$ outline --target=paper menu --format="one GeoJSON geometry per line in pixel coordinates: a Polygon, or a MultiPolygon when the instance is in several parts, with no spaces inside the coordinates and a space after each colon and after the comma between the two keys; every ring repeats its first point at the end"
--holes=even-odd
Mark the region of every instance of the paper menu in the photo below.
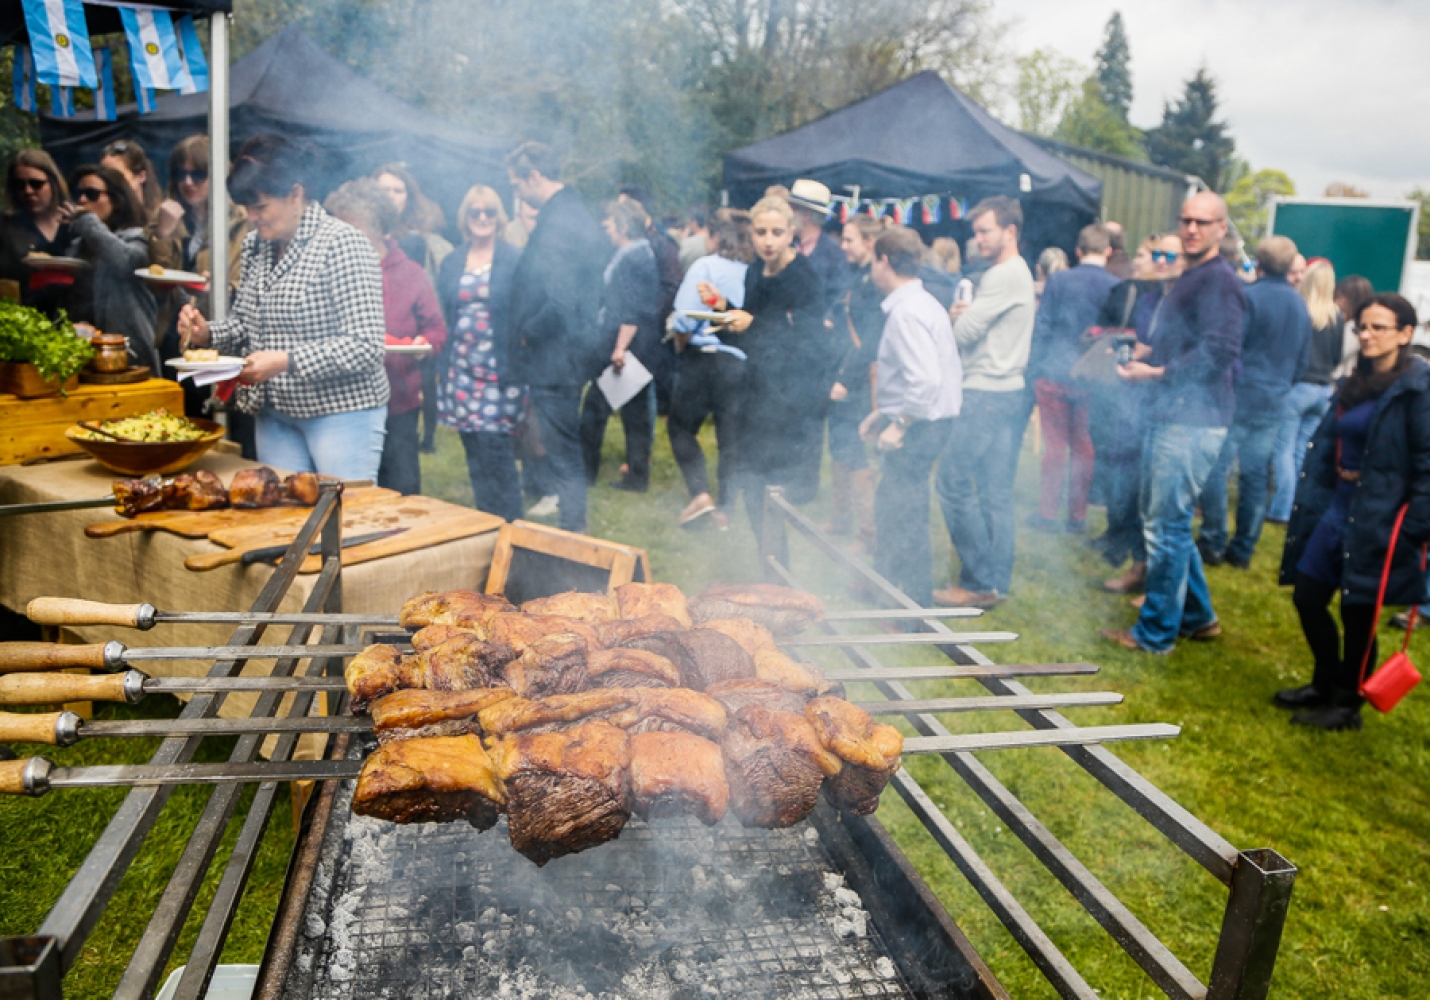
{"type": "Polygon", "coordinates": [[[635,355],[628,352],[622,372],[617,373],[613,366],[608,366],[595,381],[613,410],[618,410],[645,388],[653,379],[652,374],[635,355]]]}

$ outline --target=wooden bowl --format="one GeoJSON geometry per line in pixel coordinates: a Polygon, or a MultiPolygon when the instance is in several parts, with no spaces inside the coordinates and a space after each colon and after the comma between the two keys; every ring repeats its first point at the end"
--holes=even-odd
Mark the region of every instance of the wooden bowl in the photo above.
{"type": "Polygon", "coordinates": [[[197,418],[190,418],[193,423],[207,431],[202,438],[190,441],[158,442],[125,442],[106,440],[93,440],[79,436],[85,432],[76,424],[65,431],[66,438],[84,450],[105,467],[115,472],[130,476],[140,477],[152,474],[166,474],[178,472],[190,466],[224,436],[224,428],[215,422],[197,418]]]}

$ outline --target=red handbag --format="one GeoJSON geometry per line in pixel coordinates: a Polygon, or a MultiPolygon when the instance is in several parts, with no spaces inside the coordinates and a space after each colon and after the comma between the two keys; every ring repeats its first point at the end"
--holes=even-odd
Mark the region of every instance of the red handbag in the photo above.
{"type": "MultiPolygon", "coordinates": [[[[1417,621],[1418,607],[1412,605],[1401,650],[1395,653],[1367,680],[1366,674],[1370,653],[1369,642],[1363,656],[1358,685],[1359,693],[1383,714],[1391,711],[1407,693],[1420,683],[1422,676],[1408,656],[1408,647],[1417,621]]],[[[1378,623],[1383,604],[1394,552],[1403,521],[1408,510],[1408,505],[1401,508],[1393,528],[1377,597],[1373,622],[1378,623]]],[[[1421,570],[1426,567],[1426,548],[1422,547],[1421,570]]]]}

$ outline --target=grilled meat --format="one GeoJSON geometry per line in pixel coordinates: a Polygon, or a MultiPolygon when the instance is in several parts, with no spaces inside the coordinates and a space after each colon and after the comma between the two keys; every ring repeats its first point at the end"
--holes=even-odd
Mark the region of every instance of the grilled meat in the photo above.
{"type": "Polygon", "coordinates": [[[731,618],[727,619],[714,619],[701,623],[700,627],[718,631],[732,638],[753,657],[760,650],[766,648],[776,648],[776,641],[772,633],[766,628],[746,618],[731,618]]]}
{"type": "Polygon", "coordinates": [[[719,738],[727,726],[728,714],[721,704],[707,695],[684,688],[647,688],[626,689],[636,697],[636,705],[611,715],[610,721],[631,733],[655,731],[674,732],[687,732],[714,740],[719,738]]]}
{"type": "Polygon", "coordinates": [[[233,507],[247,509],[275,507],[283,503],[285,496],[283,485],[274,471],[265,466],[255,468],[243,469],[236,473],[229,486],[229,498],[233,507]]]}
{"type": "Polygon", "coordinates": [[[686,733],[646,732],[629,736],[630,778],[635,813],[645,820],[678,815],[693,815],[706,825],[715,825],[724,816],[729,804],[729,788],[726,780],[723,756],[718,745],[706,739],[686,733]]]}
{"type": "Polygon", "coordinates": [[[412,635],[411,642],[414,649],[420,653],[456,636],[463,635],[480,638],[479,634],[474,630],[446,624],[435,624],[423,627],[412,635]]]}
{"type": "Polygon", "coordinates": [[[458,736],[406,740],[382,745],[365,761],[353,795],[352,809],[355,813],[399,823],[446,822],[463,819],[480,831],[494,826],[507,797],[487,752],[476,735],[458,736]]]}
{"type": "Polygon", "coordinates": [[[732,716],[744,707],[755,705],[771,710],[800,714],[804,712],[807,700],[804,696],[784,689],[767,681],[756,679],[740,679],[711,685],[705,693],[722,704],[732,716]]]}
{"type": "Polygon", "coordinates": [[[182,473],[165,482],[163,487],[164,507],[168,509],[197,511],[228,508],[229,504],[229,493],[218,476],[208,470],[200,470],[194,473],[182,473]]]}
{"type": "Polygon", "coordinates": [[[754,677],[756,673],[753,661],[736,641],[717,631],[705,629],[693,629],[684,631],[655,633],[631,639],[624,644],[627,648],[644,649],[665,657],[673,662],[679,670],[683,686],[698,691],[720,681],[754,677]]]}
{"type": "Polygon", "coordinates": [[[558,632],[535,641],[518,657],[506,665],[503,675],[505,682],[524,698],[542,698],[550,695],[574,693],[583,690],[586,685],[586,663],[590,645],[584,637],[572,632],[558,632]]]}
{"type": "Polygon", "coordinates": [[[564,855],[585,850],[617,837],[631,814],[632,800],[628,776],[630,761],[627,733],[603,721],[592,721],[562,732],[509,736],[494,741],[490,754],[506,787],[509,828],[512,847],[539,866],[564,855]]]}
{"type": "Polygon", "coordinates": [[[733,811],[746,827],[784,828],[804,820],[815,807],[823,780],[838,774],[843,767],[840,758],[824,749],[810,723],[801,715],[750,706],[737,711],[721,739],[733,811]]]}
{"type": "Polygon", "coordinates": [[[823,618],[825,610],[822,602],[813,595],[791,588],[764,583],[744,585],[710,585],[688,602],[692,619],[698,623],[719,619],[743,617],[767,628],[776,636],[790,636],[804,631],[823,618]]]}
{"type": "Polygon", "coordinates": [[[111,488],[117,503],[124,515],[131,517],[141,513],[163,509],[165,501],[165,494],[158,476],[146,479],[122,479],[113,481],[111,488]]]}
{"type": "Polygon", "coordinates": [[[404,661],[402,669],[403,687],[442,691],[460,691],[507,685],[502,676],[504,669],[515,657],[515,651],[505,644],[484,642],[473,633],[460,633],[452,636],[404,661]]]}
{"type": "Polygon", "coordinates": [[[288,502],[300,506],[314,506],[319,498],[319,478],[316,473],[308,472],[302,472],[290,475],[283,480],[284,493],[288,502]]]}
{"type": "Polygon", "coordinates": [[[570,591],[550,596],[533,599],[522,604],[520,610],[529,615],[563,616],[591,623],[613,620],[621,616],[616,599],[612,595],[570,591]]]}
{"type": "Polygon", "coordinates": [[[536,733],[560,731],[596,718],[608,719],[614,714],[639,704],[638,689],[608,688],[577,693],[553,695],[539,700],[516,697],[492,703],[481,711],[478,718],[482,731],[489,736],[501,736],[513,733],[536,733]]]}
{"type": "Polygon", "coordinates": [[[652,614],[632,619],[621,619],[597,623],[593,627],[600,646],[606,648],[620,646],[639,636],[652,634],[657,632],[678,631],[685,627],[675,619],[665,614],[652,614]]]}
{"type": "Polygon", "coordinates": [[[598,648],[600,644],[594,629],[588,622],[562,616],[532,615],[518,612],[496,614],[487,630],[490,640],[504,642],[522,654],[532,644],[550,635],[561,633],[573,633],[585,639],[590,649],[598,648]]]}
{"type": "Polygon", "coordinates": [[[515,694],[510,688],[501,687],[456,691],[399,690],[378,699],[371,704],[370,713],[378,740],[382,743],[421,738],[484,734],[478,722],[479,711],[498,702],[515,698],[515,694]]]}
{"type": "Polygon", "coordinates": [[[655,653],[639,649],[617,648],[592,650],[589,654],[586,665],[587,684],[591,687],[674,687],[680,684],[679,671],[671,661],[655,653]]]}
{"type": "Polygon", "coordinates": [[[404,686],[404,680],[401,655],[395,646],[388,644],[373,644],[349,660],[344,672],[345,684],[351,697],[353,712],[365,712],[372,702],[404,686]]]}
{"type": "Polygon", "coordinates": [[[410,628],[441,624],[481,631],[485,631],[497,614],[515,611],[514,607],[502,597],[482,594],[474,591],[457,590],[444,592],[428,591],[405,602],[399,614],[399,621],[402,626],[410,628]]]}
{"type": "Polygon", "coordinates": [[[684,594],[675,585],[666,583],[629,583],[615,587],[615,595],[619,605],[619,617],[625,619],[636,619],[655,614],[662,614],[675,619],[686,629],[692,624],[684,594]]]}
{"type": "Polygon", "coordinates": [[[854,704],[835,697],[818,697],[806,705],[805,715],[824,748],[839,757],[844,763],[839,773],[829,778],[824,787],[825,796],[837,807],[858,815],[872,814],[877,808],[880,794],[900,764],[903,737],[895,727],[875,722],[869,714],[854,704]]]}
{"type": "Polygon", "coordinates": [[[807,698],[822,692],[825,683],[822,674],[811,664],[797,662],[777,648],[764,648],[757,651],[753,656],[757,678],[807,698]]]}

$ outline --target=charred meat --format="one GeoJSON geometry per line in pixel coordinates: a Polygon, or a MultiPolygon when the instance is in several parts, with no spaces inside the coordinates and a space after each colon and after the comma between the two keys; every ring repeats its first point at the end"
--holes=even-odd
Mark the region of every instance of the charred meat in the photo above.
{"type": "Polygon", "coordinates": [[[420,653],[456,636],[470,636],[474,638],[481,638],[475,630],[460,627],[452,625],[438,624],[423,627],[412,635],[411,642],[414,649],[420,653]]]}
{"type": "Polygon", "coordinates": [[[836,776],[843,767],[840,758],[824,749],[810,723],[801,715],[750,706],[737,711],[721,740],[731,797],[731,808],[746,827],[777,828],[787,827],[804,820],[815,807],[824,778],[836,776]]]}
{"type": "Polygon", "coordinates": [[[403,666],[403,687],[442,691],[461,691],[505,685],[503,670],[515,657],[515,651],[505,644],[484,642],[473,633],[458,633],[405,660],[403,666]]]}
{"type": "Polygon", "coordinates": [[[646,650],[627,648],[593,650],[588,656],[586,666],[587,684],[592,687],[674,687],[680,684],[679,671],[671,661],[662,656],[646,650]]]}
{"type": "Polygon", "coordinates": [[[691,618],[698,623],[716,619],[744,617],[768,629],[776,636],[797,635],[824,618],[825,609],[822,602],[815,596],[803,591],[771,584],[728,585],[712,584],[689,601],[691,618]]]}
{"type": "Polygon", "coordinates": [[[593,627],[587,622],[562,616],[532,615],[518,612],[495,614],[487,631],[490,639],[506,643],[522,654],[532,644],[546,637],[560,633],[573,633],[585,639],[589,648],[598,648],[600,644],[593,627]]]}
{"type": "Polygon", "coordinates": [[[483,735],[478,719],[479,711],[498,702],[514,698],[514,691],[503,687],[456,691],[399,690],[378,699],[369,707],[375,732],[380,743],[442,736],[483,735]]]}
{"type": "Polygon", "coordinates": [[[276,507],[283,503],[286,495],[281,481],[273,470],[265,466],[255,468],[243,469],[236,473],[229,486],[229,497],[232,507],[250,509],[276,507]]]}
{"type": "Polygon", "coordinates": [[[570,632],[558,632],[535,641],[518,657],[507,664],[503,674],[504,681],[524,698],[541,698],[551,695],[575,693],[583,690],[586,685],[586,663],[590,645],[583,636],[570,632]]]}
{"type": "Polygon", "coordinates": [[[290,475],[283,480],[284,494],[287,502],[301,506],[312,506],[316,504],[319,497],[319,478],[316,473],[308,472],[302,472],[290,475]]]}
{"type": "Polygon", "coordinates": [[[776,711],[791,712],[797,714],[805,712],[807,698],[763,680],[755,679],[743,679],[718,683],[707,688],[705,693],[722,704],[731,715],[736,714],[741,709],[753,705],[776,711]]]}
{"type": "Polygon", "coordinates": [[[539,700],[515,697],[490,704],[479,713],[479,721],[482,731],[488,736],[501,736],[514,733],[537,733],[559,731],[596,718],[608,719],[614,714],[638,705],[639,699],[637,689],[601,689],[570,694],[555,695],[539,700]]]}
{"type": "Polygon", "coordinates": [[[671,660],[680,672],[682,686],[701,692],[708,686],[721,681],[756,677],[754,662],[737,642],[722,633],[706,629],[693,629],[684,631],[656,633],[635,638],[624,644],[629,648],[644,649],[671,660]]]}
{"type": "Polygon", "coordinates": [[[728,808],[730,794],[725,775],[724,760],[719,746],[707,739],[685,733],[646,732],[630,736],[630,778],[635,814],[646,820],[669,816],[692,815],[708,826],[718,823],[728,808]]]}
{"type": "Polygon", "coordinates": [[[404,627],[413,628],[439,624],[448,625],[484,632],[497,614],[515,611],[514,607],[503,598],[470,591],[459,590],[444,592],[429,591],[405,602],[399,614],[399,623],[404,627]]]}
{"type": "Polygon", "coordinates": [[[606,648],[621,646],[638,637],[659,632],[678,631],[685,627],[675,619],[665,614],[652,614],[632,619],[620,619],[598,623],[593,626],[600,646],[606,648]]]}
{"type": "Polygon", "coordinates": [[[619,605],[619,617],[625,619],[636,619],[655,614],[661,614],[672,618],[688,629],[692,623],[684,594],[675,585],[666,583],[636,583],[632,582],[615,587],[615,595],[619,605]]]}
{"type": "Polygon", "coordinates": [[[161,480],[156,477],[142,479],[122,479],[113,481],[111,487],[117,503],[124,515],[131,517],[141,513],[163,509],[165,504],[165,495],[161,480]]]}
{"type": "Polygon", "coordinates": [[[766,628],[746,618],[732,618],[728,619],[713,619],[702,623],[700,627],[718,631],[732,638],[753,657],[759,650],[767,648],[776,648],[776,641],[772,633],[766,628]]]}
{"type": "Polygon", "coordinates": [[[373,644],[349,660],[344,672],[345,684],[350,695],[353,712],[364,712],[372,702],[404,686],[420,686],[405,684],[401,655],[395,646],[388,644],[373,644]]]}
{"type": "Polygon", "coordinates": [[[811,664],[797,662],[777,648],[761,648],[753,656],[757,678],[808,698],[823,692],[825,684],[823,675],[811,664]]]}
{"type": "Polygon", "coordinates": [[[533,599],[522,604],[520,610],[526,614],[568,617],[594,624],[619,618],[619,608],[616,600],[612,595],[570,591],[550,596],[533,599]]]}
{"type": "Polygon", "coordinates": [[[727,726],[728,714],[721,704],[707,695],[684,688],[647,688],[627,689],[635,696],[636,705],[611,716],[611,722],[632,733],[655,731],[674,732],[687,732],[714,740],[719,738],[727,726]]]}
{"type": "Polygon", "coordinates": [[[875,722],[869,714],[854,704],[835,697],[818,697],[808,703],[804,712],[822,746],[843,761],[843,768],[827,782],[824,789],[826,797],[837,807],[858,815],[872,814],[877,808],[880,794],[900,764],[904,737],[894,727],[875,722]]]}
{"type": "Polygon", "coordinates": [[[194,473],[182,473],[165,482],[163,487],[164,505],[167,509],[197,511],[228,508],[229,504],[229,493],[218,476],[208,470],[200,470],[194,473]]]}
{"type": "Polygon", "coordinates": [[[399,823],[448,822],[464,819],[480,831],[493,827],[507,798],[489,755],[475,735],[460,736],[405,740],[381,745],[365,762],[354,791],[352,809],[355,813],[399,823]]]}

